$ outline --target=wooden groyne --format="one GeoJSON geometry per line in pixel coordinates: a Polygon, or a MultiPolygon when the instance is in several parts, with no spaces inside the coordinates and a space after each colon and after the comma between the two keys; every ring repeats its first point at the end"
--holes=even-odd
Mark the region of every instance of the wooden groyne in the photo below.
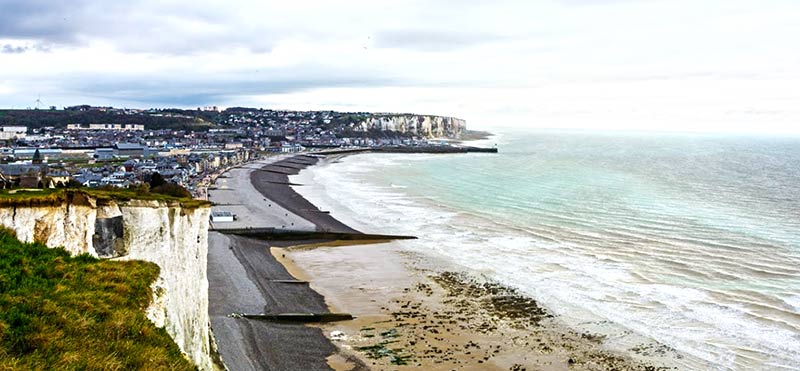
{"type": "Polygon", "coordinates": [[[273,322],[306,323],[323,323],[341,321],[345,321],[354,319],[353,315],[346,313],[291,313],[269,314],[254,314],[234,313],[228,316],[234,318],[243,318],[268,321],[273,322]]]}
{"type": "Polygon", "coordinates": [[[389,235],[377,234],[356,233],[338,232],[292,230],[273,228],[215,228],[210,230],[225,234],[230,234],[270,241],[314,241],[318,240],[333,241],[380,241],[405,240],[418,239],[414,236],[389,235]]]}

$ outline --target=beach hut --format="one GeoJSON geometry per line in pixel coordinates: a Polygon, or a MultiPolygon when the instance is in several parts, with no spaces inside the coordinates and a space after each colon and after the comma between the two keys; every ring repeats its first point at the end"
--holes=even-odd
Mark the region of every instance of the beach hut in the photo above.
{"type": "Polygon", "coordinates": [[[211,222],[216,223],[233,222],[234,220],[234,216],[231,212],[227,211],[213,211],[211,214],[211,222]]]}

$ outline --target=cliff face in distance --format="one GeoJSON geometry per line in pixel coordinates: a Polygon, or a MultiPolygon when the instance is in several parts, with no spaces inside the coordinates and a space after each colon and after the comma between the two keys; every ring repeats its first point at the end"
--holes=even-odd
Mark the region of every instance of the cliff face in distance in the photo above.
{"type": "Polygon", "coordinates": [[[72,254],[87,253],[96,257],[124,260],[141,260],[156,263],[160,268],[159,277],[153,285],[153,300],[146,312],[149,319],[158,327],[164,327],[184,354],[201,370],[211,370],[209,319],[208,315],[207,240],[210,208],[206,207],[184,208],[175,202],[134,200],[122,202],[104,202],[100,206],[93,198],[76,203],[68,201],[56,206],[0,206],[0,224],[15,231],[21,242],[42,242],[50,247],[62,246],[72,254]]]}
{"type": "Polygon", "coordinates": [[[448,138],[455,139],[460,137],[466,130],[466,122],[462,119],[447,117],[426,115],[404,114],[388,114],[384,115],[374,115],[365,119],[365,120],[358,124],[357,128],[362,131],[378,130],[381,131],[393,131],[408,134],[412,134],[427,138],[448,138]]]}

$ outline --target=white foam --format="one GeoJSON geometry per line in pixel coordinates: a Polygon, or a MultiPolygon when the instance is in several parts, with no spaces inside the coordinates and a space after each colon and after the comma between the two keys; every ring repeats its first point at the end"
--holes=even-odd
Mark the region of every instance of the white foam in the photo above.
{"type": "MultiPolygon", "coordinates": [[[[775,366],[800,368],[800,335],[750,318],[745,308],[736,305],[715,303],[706,290],[694,287],[690,277],[671,272],[657,259],[681,259],[674,251],[684,251],[708,259],[709,255],[693,251],[692,241],[652,241],[652,250],[608,250],[608,246],[592,245],[609,237],[598,231],[552,229],[569,235],[563,239],[583,242],[560,242],[523,232],[526,226],[503,225],[484,218],[450,209],[424,197],[411,194],[411,189],[377,181],[376,174],[425,156],[368,156],[347,157],[335,165],[318,167],[301,172],[300,178],[312,176],[313,182],[296,180],[310,185],[296,189],[313,203],[331,212],[333,216],[358,229],[375,232],[418,235],[424,238],[402,243],[406,249],[448,260],[466,269],[485,275],[530,294],[573,325],[593,321],[611,321],[641,335],[683,351],[682,368],[703,369],[769,369],[775,366]],[[661,277],[672,277],[670,281],[650,283],[641,277],[657,275],[661,277]],[[622,256],[637,256],[637,261],[623,261],[622,256]],[[659,251],[661,245],[669,247],[659,251]]],[[[800,304],[800,295],[782,298],[797,311],[800,304]]],[[[692,264],[690,269],[702,269],[702,260],[692,261],[685,258],[675,263],[692,264]]],[[[621,346],[631,346],[630,342],[618,341],[621,346]]]]}
{"type": "Polygon", "coordinates": [[[800,295],[792,295],[794,296],[784,297],[782,300],[787,304],[791,306],[796,312],[800,312],[800,295]]]}

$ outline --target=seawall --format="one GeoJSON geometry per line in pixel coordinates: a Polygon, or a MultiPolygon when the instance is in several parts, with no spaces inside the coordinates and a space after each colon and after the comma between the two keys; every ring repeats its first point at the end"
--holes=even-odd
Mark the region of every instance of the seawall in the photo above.
{"type": "Polygon", "coordinates": [[[125,260],[140,260],[153,262],[160,267],[160,276],[153,284],[153,300],[146,310],[147,316],[157,327],[164,327],[185,355],[201,370],[213,370],[210,352],[210,333],[209,328],[207,267],[209,206],[186,208],[176,202],[131,200],[121,201],[98,200],[81,194],[51,205],[11,206],[0,206],[0,224],[15,231],[21,242],[42,242],[50,247],[62,246],[73,255],[85,253],[101,258],[125,260]]]}

